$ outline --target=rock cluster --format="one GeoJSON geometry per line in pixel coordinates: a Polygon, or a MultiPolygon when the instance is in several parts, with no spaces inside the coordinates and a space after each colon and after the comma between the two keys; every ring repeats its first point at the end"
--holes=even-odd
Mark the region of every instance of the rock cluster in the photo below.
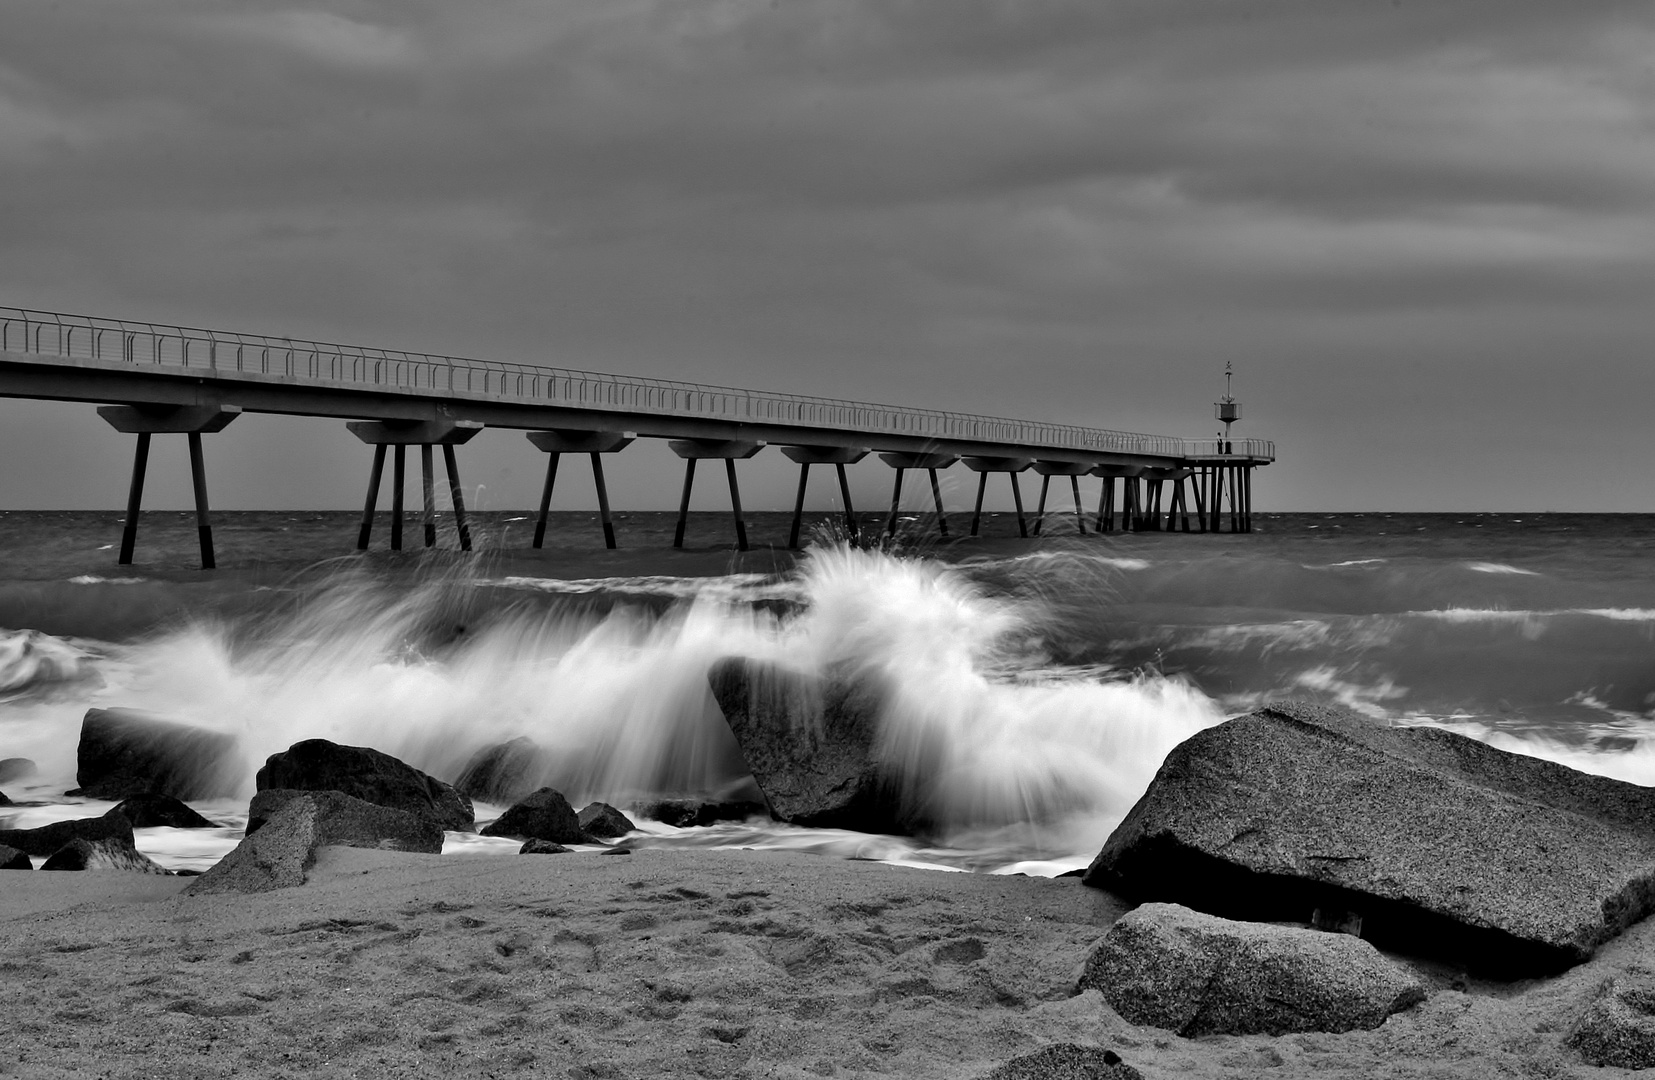
{"type": "Polygon", "coordinates": [[[0,843],[0,870],[32,870],[32,862],[26,852],[0,843]]]}
{"type": "Polygon", "coordinates": [[[577,820],[584,834],[589,838],[602,841],[621,838],[636,830],[636,825],[624,813],[606,803],[594,802],[581,809],[577,815],[577,820]]]}
{"type": "Polygon", "coordinates": [[[1655,907],[1655,791],[1508,752],[1438,729],[1385,727],[1344,710],[1287,702],[1200,732],[1172,750],[1144,795],[1105,844],[1083,879],[1136,900],[1176,902],[1221,916],[1349,926],[1381,948],[1436,957],[1504,977],[1545,974],[1578,962],[1655,907]]]}
{"type": "Polygon", "coordinates": [[[171,873],[136,850],[131,841],[115,837],[106,837],[98,840],[75,839],[57,850],[41,866],[41,871],[115,871],[165,875],[171,873]]]}
{"type": "Polygon", "coordinates": [[[367,802],[408,812],[437,824],[442,829],[468,831],[475,827],[471,800],[450,785],[375,749],[337,744],[323,739],[309,739],[293,744],[287,751],[270,756],[255,778],[257,790],[288,789],[311,791],[338,791],[367,802]]]}
{"type": "Polygon", "coordinates": [[[428,818],[357,799],[335,790],[295,792],[255,831],[184,891],[193,895],[232,892],[260,892],[303,884],[320,848],[329,844],[439,854],[442,848],[442,829],[428,818]]]}
{"type": "Polygon", "coordinates": [[[1078,987],[1099,989],[1118,1013],[1129,1021],[1171,1030],[1185,1036],[1220,1034],[1280,1034],[1311,1031],[1338,1032],[1377,1027],[1387,1017],[1424,999],[1424,987],[1367,943],[1353,936],[1293,927],[1225,920],[1175,905],[1149,903],[1117,920],[1087,959],[1078,987]]]}
{"type": "Polygon", "coordinates": [[[575,811],[563,795],[547,786],[533,792],[512,806],[499,818],[480,830],[481,835],[545,841],[556,844],[581,843],[586,839],[575,811]]]}
{"type": "Polygon", "coordinates": [[[49,857],[66,845],[77,840],[96,841],[113,838],[130,847],[133,843],[132,825],[125,816],[113,809],[101,816],[60,821],[30,829],[0,829],[0,843],[37,857],[49,857]]]}
{"type": "Polygon", "coordinates": [[[519,737],[505,742],[485,747],[472,756],[454,783],[455,789],[469,798],[498,804],[516,801],[539,786],[538,779],[547,773],[549,761],[546,752],[528,737],[519,737]]]}

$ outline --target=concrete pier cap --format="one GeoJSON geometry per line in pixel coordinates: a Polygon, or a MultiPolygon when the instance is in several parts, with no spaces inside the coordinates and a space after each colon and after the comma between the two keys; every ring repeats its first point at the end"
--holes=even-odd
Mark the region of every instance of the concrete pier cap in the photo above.
{"type": "Polygon", "coordinates": [[[767,444],[762,441],[677,439],[668,441],[669,448],[680,458],[692,460],[705,459],[745,459],[753,457],[767,444]]]}
{"type": "Polygon", "coordinates": [[[845,465],[857,463],[871,451],[867,448],[833,447],[801,445],[779,446],[782,453],[793,462],[800,464],[832,464],[845,465]]]}
{"type": "Polygon", "coordinates": [[[1014,457],[967,456],[960,459],[968,469],[981,473],[999,472],[1012,473],[1020,473],[1030,468],[1034,463],[1033,459],[1014,457]]]}
{"type": "Polygon", "coordinates": [[[616,453],[628,446],[638,437],[636,432],[587,431],[564,429],[550,429],[525,433],[528,441],[540,450],[550,453],[616,453]]]}
{"type": "Polygon", "coordinates": [[[241,407],[232,405],[146,405],[140,406],[112,405],[98,407],[97,413],[118,432],[132,434],[213,433],[221,431],[242,413],[241,407]]]}
{"type": "Polygon", "coordinates": [[[474,421],[440,419],[436,420],[392,420],[348,421],[346,427],[362,442],[371,445],[434,445],[455,446],[465,443],[485,428],[482,423],[474,421]]]}

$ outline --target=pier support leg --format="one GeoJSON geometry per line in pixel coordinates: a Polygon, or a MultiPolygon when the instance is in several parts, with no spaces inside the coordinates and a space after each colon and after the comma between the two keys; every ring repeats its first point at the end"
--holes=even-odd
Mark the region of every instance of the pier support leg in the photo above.
{"type": "Polygon", "coordinates": [[[423,443],[420,447],[422,484],[423,512],[422,517],[424,546],[429,549],[436,546],[436,532],[433,451],[430,443],[423,443]]]}
{"type": "Polygon", "coordinates": [[[1196,517],[1200,532],[1207,532],[1207,526],[1204,497],[1205,477],[1205,468],[1197,468],[1191,479],[1191,488],[1195,503],[1196,517]]]}
{"type": "Polygon", "coordinates": [[[1253,517],[1252,488],[1253,468],[1244,468],[1244,511],[1245,531],[1249,533],[1253,532],[1253,517]]]}
{"type": "Polygon", "coordinates": [[[980,520],[987,480],[987,473],[982,471],[979,475],[979,482],[970,529],[970,535],[976,537],[979,533],[980,520]]]}
{"type": "Polygon", "coordinates": [[[1071,480],[1073,503],[1077,528],[1077,532],[1081,535],[1085,535],[1084,512],[1082,506],[1078,480],[1078,476],[1071,475],[1071,480]]]}
{"type": "Polygon", "coordinates": [[[359,551],[367,550],[370,544],[373,521],[377,508],[377,502],[385,461],[385,445],[374,445],[372,463],[362,522],[359,532],[357,547],[359,551]]]}
{"type": "Polygon", "coordinates": [[[844,465],[840,463],[835,463],[837,477],[844,509],[844,518],[846,531],[852,541],[859,540],[859,531],[851,499],[850,491],[844,465]]]}
{"type": "Polygon", "coordinates": [[[793,516],[789,535],[788,548],[795,551],[798,547],[802,523],[802,513],[807,487],[809,462],[800,463],[800,474],[793,516]]]}
{"type": "Polygon", "coordinates": [[[198,533],[203,569],[212,569],[216,567],[209,514],[201,436],[199,432],[189,432],[187,436],[197,521],[198,533]]]}
{"type": "MultiPolygon", "coordinates": [[[[727,476],[730,492],[738,550],[744,552],[749,549],[744,522],[734,458],[725,458],[727,476]]],[[[841,466],[841,479],[843,474],[841,466]]]]}
{"type": "Polygon", "coordinates": [[[1042,480],[1038,504],[1032,531],[1033,536],[1037,536],[1041,534],[1051,478],[1050,475],[1042,475],[1042,480]]]}
{"type": "Polygon", "coordinates": [[[548,453],[548,463],[539,505],[536,526],[532,546],[537,549],[542,548],[548,522],[550,503],[556,480],[561,454],[556,452],[548,453]]]}
{"type": "Polygon", "coordinates": [[[1025,520],[1023,503],[1017,473],[1008,473],[1012,485],[1020,538],[1025,538],[1029,536],[1025,520]]]}
{"type": "Polygon", "coordinates": [[[930,484],[934,499],[940,535],[946,538],[949,534],[948,525],[943,503],[936,468],[928,468],[930,484]]]}
{"type": "Polygon", "coordinates": [[[150,433],[137,433],[134,462],[129,489],[129,497],[117,565],[128,565],[132,563],[151,438],[150,433]]]}
{"type": "Polygon", "coordinates": [[[461,484],[458,477],[455,451],[451,445],[444,444],[443,449],[445,470],[448,478],[460,551],[471,551],[471,539],[466,518],[461,484]]]}
{"type": "Polygon", "coordinates": [[[673,546],[678,549],[683,547],[690,501],[692,492],[697,459],[689,457],[686,461],[686,469],[678,520],[675,531],[673,546]]]}
{"type": "Polygon", "coordinates": [[[894,470],[894,481],[890,512],[887,520],[885,532],[894,538],[899,512],[905,468],[897,466],[894,470]]]}
{"type": "Polygon", "coordinates": [[[1114,481],[1112,477],[1102,477],[1097,515],[1095,522],[1095,531],[1102,533],[1112,531],[1113,524],[1112,519],[1112,500],[1114,481]]]}
{"type": "Polygon", "coordinates": [[[394,444],[393,463],[391,541],[391,549],[397,551],[402,549],[405,482],[406,444],[394,444]]]}
{"type": "Polygon", "coordinates": [[[1211,469],[1211,475],[1208,493],[1211,531],[1216,533],[1220,531],[1221,500],[1223,492],[1222,472],[1221,467],[1215,465],[1211,469]]]}
{"type": "Polygon", "coordinates": [[[617,544],[600,452],[590,452],[590,456],[595,486],[600,508],[600,519],[607,549],[615,549],[617,544]]]}

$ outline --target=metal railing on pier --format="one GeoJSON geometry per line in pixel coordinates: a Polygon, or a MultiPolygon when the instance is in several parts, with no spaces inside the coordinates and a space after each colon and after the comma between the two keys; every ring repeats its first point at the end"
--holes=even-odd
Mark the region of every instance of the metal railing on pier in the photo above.
{"type": "MultiPolygon", "coordinates": [[[[1112,430],[649,378],[630,377],[573,369],[494,361],[51,312],[0,306],[0,349],[50,358],[82,359],[205,374],[215,378],[287,377],[376,390],[723,420],[787,424],[850,431],[1170,457],[1212,456],[1214,440],[1193,440],[1112,430]]],[[[1262,440],[1233,440],[1229,454],[1274,458],[1274,445],[1262,440]]]]}

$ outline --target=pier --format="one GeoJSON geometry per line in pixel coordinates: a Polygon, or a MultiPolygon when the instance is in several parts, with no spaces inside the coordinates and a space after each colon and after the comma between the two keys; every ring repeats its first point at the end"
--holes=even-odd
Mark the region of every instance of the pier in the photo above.
{"type": "Polygon", "coordinates": [[[605,545],[617,546],[602,460],[641,439],[664,440],[686,465],[675,545],[681,547],[698,461],[723,461],[736,547],[748,549],[736,464],[774,447],[801,469],[788,546],[797,547],[811,465],[833,465],[848,531],[856,532],[846,468],[873,454],[896,474],[887,531],[894,531],[906,471],[927,472],[941,536],[951,535],[937,473],[959,464],[978,475],[968,533],[978,534],[990,475],[1011,487],[1020,535],[1041,534],[1053,477],[1070,490],[1074,531],[1251,532],[1252,473],[1275,460],[1274,443],[1256,439],[1191,439],[656,379],[0,307],[0,396],[91,403],[115,430],[136,436],[120,563],[132,562],[149,450],[154,435],[187,436],[203,567],[214,567],[203,435],[222,433],[243,412],[337,418],[372,451],[358,549],[368,548],[390,448],[391,548],[402,549],[408,449],[420,452],[423,544],[436,544],[434,450],[440,447],[461,548],[470,549],[456,450],[485,429],[514,429],[527,434],[525,450],[548,455],[533,545],[541,546],[562,455],[586,455],[594,474],[605,545]],[[1042,479],[1032,524],[1026,515],[1019,475],[1031,471],[1042,479]],[[1081,479],[1098,482],[1095,514],[1087,514],[1081,479]]]}

